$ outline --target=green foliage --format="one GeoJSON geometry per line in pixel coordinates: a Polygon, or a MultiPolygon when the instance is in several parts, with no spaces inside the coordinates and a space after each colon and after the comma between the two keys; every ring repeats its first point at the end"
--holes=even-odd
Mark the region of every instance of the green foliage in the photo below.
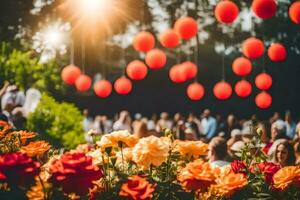
{"type": "Polygon", "coordinates": [[[29,51],[25,52],[19,50],[13,49],[6,43],[2,43],[0,47],[0,85],[2,85],[4,80],[7,80],[18,85],[21,89],[25,90],[31,87],[34,87],[44,92],[48,92],[52,93],[61,90],[63,85],[60,78],[59,69],[54,61],[49,62],[44,64],[39,63],[37,58],[33,56],[33,53],[29,51]]]}
{"type": "Polygon", "coordinates": [[[50,141],[54,145],[58,147],[64,147],[68,149],[71,149],[84,142],[83,129],[82,125],[83,117],[78,109],[74,105],[67,103],[60,103],[56,102],[53,98],[44,94],[37,108],[34,112],[29,115],[27,122],[27,128],[32,131],[38,132],[41,138],[50,141]]]}

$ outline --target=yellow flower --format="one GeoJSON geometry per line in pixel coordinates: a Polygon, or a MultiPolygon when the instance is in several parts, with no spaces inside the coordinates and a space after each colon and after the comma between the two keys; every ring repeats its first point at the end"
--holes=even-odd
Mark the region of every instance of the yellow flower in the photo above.
{"type": "Polygon", "coordinates": [[[132,153],[133,157],[133,161],[143,168],[148,169],[151,165],[156,166],[160,166],[166,159],[168,155],[169,149],[169,143],[166,142],[166,140],[159,138],[155,136],[151,136],[140,139],[133,149],[132,153]]]}
{"type": "Polygon", "coordinates": [[[39,156],[43,154],[48,151],[51,147],[52,146],[48,143],[44,141],[37,141],[33,142],[30,142],[27,146],[23,146],[21,149],[21,152],[23,152],[27,154],[27,155],[31,157],[35,156],[39,156]]]}
{"type": "Polygon", "coordinates": [[[282,168],[280,170],[275,173],[273,177],[274,185],[275,188],[282,190],[286,189],[288,186],[294,183],[300,183],[300,167],[298,166],[290,166],[282,168]]]}
{"type": "Polygon", "coordinates": [[[231,170],[228,169],[230,168],[224,168],[215,180],[216,184],[215,184],[210,187],[210,191],[215,195],[221,197],[228,197],[232,196],[234,192],[242,188],[248,184],[247,179],[244,174],[239,173],[235,173],[231,170]]]}
{"type": "Polygon", "coordinates": [[[137,143],[138,139],[137,137],[131,134],[126,130],[124,131],[116,131],[106,135],[102,136],[99,142],[97,142],[97,145],[101,147],[104,151],[105,148],[112,147],[117,147],[119,142],[121,142],[124,144],[128,147],[132,147],[137,143]]]}
{"type": "Polygon", "coordinates": [[[200,160],[195,160],[194,162],[187,164],[184,168],[180,170],[177,178],[181,184],[186,190],[201,191],[205,191],[211,184],[215,183],[215,169],[211,168],[210,164],[199,159],[200,160]]]}
{"type": "Polygon", "coordinates": [[[203,155],[207,155],[208,149],[208,145],[204,143],[201,141],[182,141],[176,140],[175,143],[175,151],[178,151],[180,154],[184,156],[189,155],[194,156],[192,157],[197,157],[203,155]]]}

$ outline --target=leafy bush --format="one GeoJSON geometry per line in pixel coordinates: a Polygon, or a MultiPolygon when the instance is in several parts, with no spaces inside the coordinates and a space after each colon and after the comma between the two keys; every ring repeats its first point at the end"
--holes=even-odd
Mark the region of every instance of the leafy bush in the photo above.
{"type": "Polygon", "coordinates": [[[5,43],[0,43],[0,85],[2,85],[4,80],[7,80],[16,84],[23,90],[33,87],[40,90],[40,91],[52,93],[61,90],[63,86],[60,76],[60,69],[57,65],[54,60],[43,64],[38,61],[31,51],[24,52],[16,49],[12,49],[9,44],[5,43]]]}
{"type": "Polygon", "coordinates": [[[47,140],[57,147],[65,147],[68,149],[74,148],[79,144],[84,142],[84,139],[82,123],[83,117],[78,109],[74,105],[67,103],[60,103],[56,102],[53,98],[47,95],[43,94],[40,102],[37,108],[34,112],[29,115],[27,122],[27,129],[33,131],[38,132],[41,138],[47,140]]]}

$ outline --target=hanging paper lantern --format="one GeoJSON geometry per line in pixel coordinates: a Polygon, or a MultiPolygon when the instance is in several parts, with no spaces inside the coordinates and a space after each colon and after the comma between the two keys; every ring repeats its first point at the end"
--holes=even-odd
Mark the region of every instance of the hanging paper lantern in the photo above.
{"type": "Polygon", "coordinates": [[[251,59],[256,59],[262,56],[264,52],[264,43],[260,40],[254,37],[253,37],[246,39],[243,43],[242,48],[243,54],[247,57],[251,59]]]}
{"type": "Polygon", "coordinates": [[[83,92],[89,90],[91,86],[92,82],[91,78],[89,76],[85,75],[80,75],[77,80],[76,79],[75,85],[78,91],[83,92]]]}
{"type": "Polygon", "coordinates": [[[300,1],[296,1],[298,2],[295,2],[290,6],[289,11],[289,16],[292,21],[297,24],[300,24],[300,1]]]}
{"type": "Polygon", "coordinates": [[[260,108],[262,109],[266,109],[270,107],[272,103],[272,96],[266,92],[264,91],[260,93],[256,96],[255,101],[256,105],[260,108]]]}
{"type": "Polygon", "coordinates": [[[195,36],[198,32],[198,25],[196,20],[191,17],[180,17],[175,23],[174,27],[175,31],[179,34],[181,38],[186,40],[190,39],[195,36]]]}
{"type": "Polygon", "coordinates": [[[122,77],[118,79],[117,79],[114,84],[114,88],[117,93],[121,95],[125,95],[130,93],[132,89],[132,85],[131,81],[127,78],[126,77],[122,77]]]}
{"type": "Polygon", "coordinates": [[[155,69],[159,69],[163,67],[166,64],[167,60],[166,54],[161,50],[159,49],[153,49],[146,54],[146,59],[145,57],[146,64],[150,67],[148,68],[155,69]]]}
{"type": "Polygon", "coordinates": [[[126,70],[127,74],[131,79],[136,80],[141,80],[145,78],[148,72],[147,66],[142,62],[138,60],[136,60],[131,62],[127,65],[127,66],[126,70]]]}
{"type": "Polygon", "coordinates": [[[111,94],[112,90],[112,85],[109,81],[105,80],[101,80],[97,82],[94,85],[94,91],[96,95],[102,98],[106,98],[107,97],[111,94]]]}
{"type": "Polygon", "coordinates": [[[252,90],[252,86],[251,85],[248,81],[244,80],[240,80],[242,81],[237,82],[235,86],[235,92],[238,96],[243,98],[247,97],[251,94],[252,90]]]}
{"type": "Polygon", "coordinates": [[[287,54],[286,48],[281,44],[279,43],[273,43],[268,49],[268,55],[271,61],[276,62],[281,62],[286,60],[287,54]]]}
{"type": "Polygon", "coordinates": [[[252,70],[252,64],[250,60],[244,57],[240,57],[235,59],[232,65],[232,69],[235,74],[239,76],[245,76],[249,75],[252,70]]]}
{"type": "Polygon", "coordinates": [[[133,43],[134,49],[137,51],[146,52],[154,48],[155,44],[155,39],[153,35],[149,32],[141,31],[143,32],[138,33],[135,37],[133,43]]]}
{"type": "Polygon", "coordinates": [[[232,23],[237,17],[239,13],[239,9],[235,3],[231,1],[227,1],[223,0],[225,1],[221,1],[216,5],[215,12],[215,16],[218,21],[218,22],[228,24],[232,23]]]}
{"type": "Polygon", "coordinates": [[[255,83],[257,87],[258,88],[262,90],[268,90],[272,85],[272,78],[269,74],[265,73],[262,73],[258,75],[257,76],[255,79],[255,83]]]}
{"type": "Polygon", "coordinates": [[[221,81],[219,82],[214,86],[213,91],[214,94],[217,99],[221,100],[225,100],[229,98],[232,94],[232,88],[230,84],[224,81],[221,81]]]}
{"type": "Polygon", "coordinates": [[[268,19],[272,17],[276,14],[277,6],[275,0],[253,0],[252,5],[252,11],[259,17],[263,19],[268,19]]]}
{"type": "Polygon", "coordinates": [[[71,64],[72,65],[69,65],[65,67],[64,68],[61,73],[61,77],[63,81],[67,84],[74,84],[77,79],[81,74],[81,70],[76,66],[71,64]]]}
{"type": "Polygon", "coordinates": [[[174,66],[170,68],[169,72],[169,76],[172,82],[177,83],[182,83],[186,81],[187,79],[186,73],[184,69],[181,65],[174,65],[174,66]]]}
{"type": "Polygon", "coordinates": [[[181,67],[184,68],[187,80],[188,79],[192,79],[196,77],[198,70],[197,66],[193,63],[189,61],[187,61],[183,63],[182,62],[181,67]]]}
{"type": "Polygon", "coordinates": [[[170,48],[174,48],[178,45],[180,41],[180,37],[177,32],[172,29],[170,29],[164,32],[160,35],[160,43],[161,43],[163,47],[170,48]]]}
{"type": "Polygon", "coordinates": [[[204,95],[205,91],[204,87],[201,84],[197,83],[193,83],[189,85],[187,89],[187,94],[190,99],[195,101],[198,100],[202,99],[204,95]]]}

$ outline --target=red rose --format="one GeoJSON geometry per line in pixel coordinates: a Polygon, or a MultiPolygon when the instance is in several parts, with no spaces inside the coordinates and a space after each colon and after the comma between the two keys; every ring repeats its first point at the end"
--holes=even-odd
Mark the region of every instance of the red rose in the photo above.
{"type": "Polygon", "coordinates": [[[270,162],[262,162],[257,165],[259,169],[265,176],[265,181],[269,184],[273,184],[273,175],[281,168],[280,166],[270,162]]]}
{"type": "Polygon", "coordinates": [[[233,160],[235,161],[231,162],[231,168],[234,173],[246,173],[246,166],[245,162],[238,160],[233,160]]]}
{"type": "Polygon", "coordinates": [[[152,196],[153,191],[154,193],[154,186],[147,181],[146,178],[145,178],[138,176],[135,176],[128,178],[128,181],[122,185],[121,190],[119,194],[120,196],[129,197],[130,199],[137,200],[141,200],[150,199],[152,196]]]}
{"type": "Polygon", "coordinates": [[[54,160],[51,164],[50,168],[50,172],[52,175],[50,181],[54,184],[56,184],[62,187],[65,193],[75,193],[79,195],[85,195],[89,192],[89,188],[92,188],[93,182],[103,177],[103,173],[98,166],[92,164],[92,157],[87,156],[83,153],[79,152],[68,152],[61,156],[61,158],[54,160]]]}
{"type": "Polygon", "coordinates": [[[29,157],[25,154],[18,152],[16,153],[9,153],[2,155],[0,155],[0,180],[8,182],[11,185],[27,186],[28,184],[29,183],[34,181],[34,177],[39,173],[39,169],[40,165],[38,162],[35,162],[29,157]]]}

